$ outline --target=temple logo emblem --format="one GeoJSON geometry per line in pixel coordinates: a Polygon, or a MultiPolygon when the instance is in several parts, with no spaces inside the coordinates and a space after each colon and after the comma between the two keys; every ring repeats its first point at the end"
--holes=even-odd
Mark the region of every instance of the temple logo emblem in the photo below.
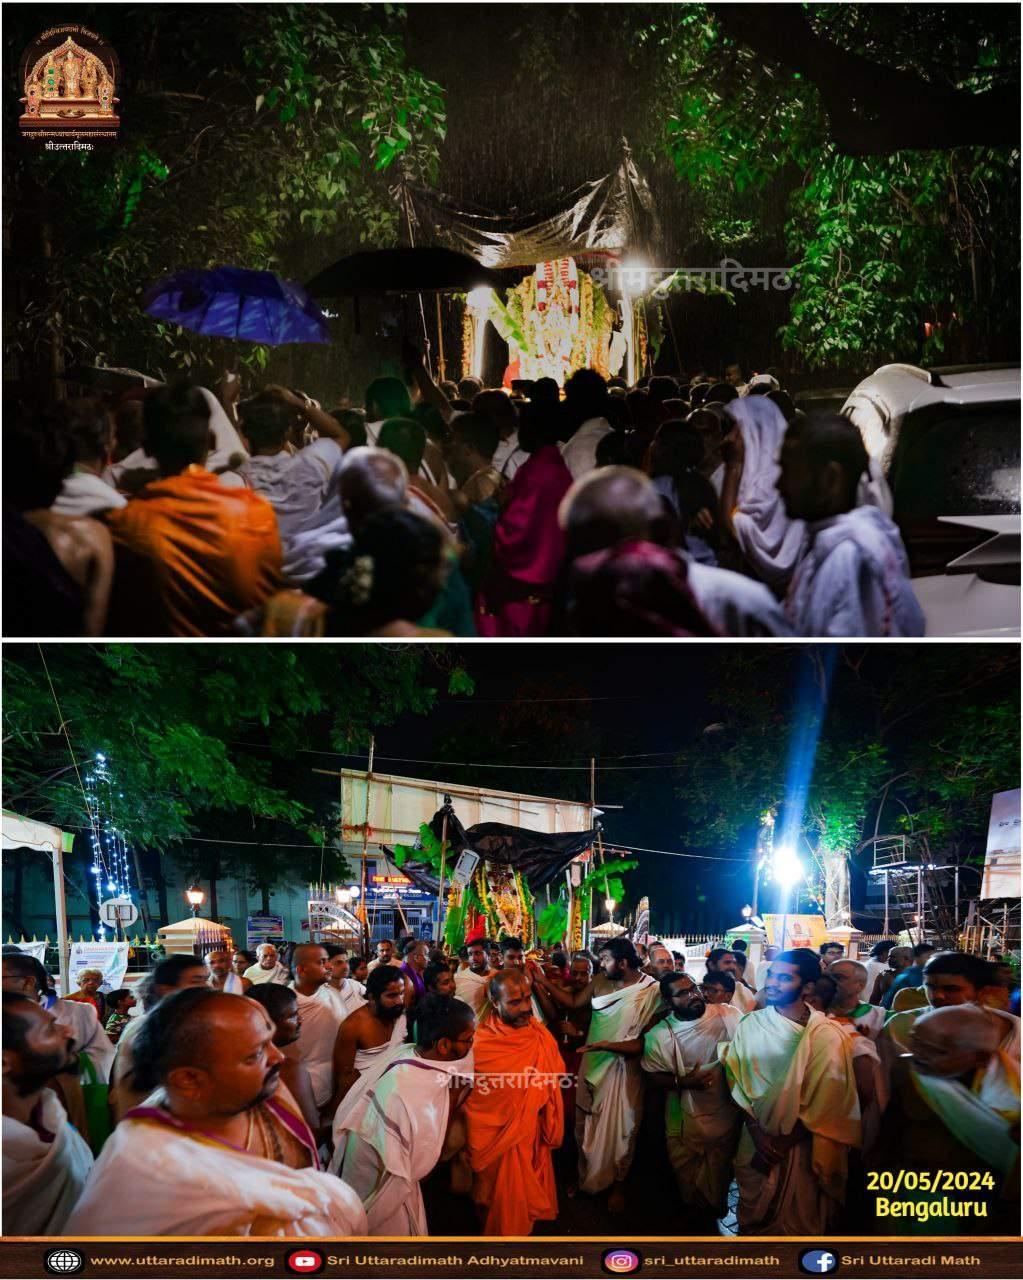
{"type": "Polygon", "coordinates": [[[23,136],[42,140],[116,138],[120,122],[117,108],[120,71],[117,57],[110,45],[98,34],[80,26],[61,26],[42,32],[23,54],[20,69],[22,112],[18,122],[23,136]]]}

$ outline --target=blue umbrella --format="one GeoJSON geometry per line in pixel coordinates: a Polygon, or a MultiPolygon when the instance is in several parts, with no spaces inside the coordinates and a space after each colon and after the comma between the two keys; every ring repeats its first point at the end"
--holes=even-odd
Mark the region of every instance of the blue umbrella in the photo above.
{"type": "Polygon", "coordinates": [[[328,343],[330,339],[328,322],[316,304],[302,287],[271,272],[226,267],[209,270],[184,270],[169,275],[148,290],[143,299],[143,308],[150,315],[202,335],[226,337],[275,346],[291,343],[328,343]]]}

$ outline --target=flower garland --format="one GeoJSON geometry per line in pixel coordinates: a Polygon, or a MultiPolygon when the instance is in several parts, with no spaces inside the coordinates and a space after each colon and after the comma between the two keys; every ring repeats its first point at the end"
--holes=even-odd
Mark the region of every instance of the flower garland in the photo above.
{"type": "Polygon", "coordinates": [[[473,315],[468,306],[464,306],[462,317],[462,350],[461,373],[462,378],[470,377],[472,373],[474,350],[474,320],[473,315]]]}

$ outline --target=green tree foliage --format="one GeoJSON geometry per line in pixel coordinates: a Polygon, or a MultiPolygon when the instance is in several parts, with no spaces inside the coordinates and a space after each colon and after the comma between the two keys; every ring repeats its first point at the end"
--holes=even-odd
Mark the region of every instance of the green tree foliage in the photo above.
{"type": "Polygon", "coordinates": [[[318,758],[308,748],[349,752],[366,748],[371,733],[407,713],[426,714],[435,702],[434,682],[447,679],[448,656],[409,646],[217,646],[106,645],[102,646],[7,646],[4,656],[5,807],[74,831],[90,823],[79,780],[99,752],[108,758],[119,791],[110,817],[133,846],[172,853],[189,868],[209,873],[213,857],[220,875],[239,874],[254,888],[266,891],[283,881],[341,877],[346,869],[334,845],[340,833],[338,809],[331,790],[311,774],[318,758]],[[190,837],[224,840],[224,845],[190,844],[190,837]],[[77,767],[71,763],[62,725],[66,727],[77,767]]]}
{"type": "Polygon", "coordinates": [[[992,792],[1008,787],[1018,771],[1018,654],[978,654],[952,646],[894,654],[845,645],[829,654],[821,647],[808,647],[796,665],[787,646],[773,646],[729,656],[714,692],[715,721],[678,756],[678,794],[686,799],[687,838],[700,847],[739,852],[751,847],[759,816],[768,809],[798,805],[797,825],[814,851],[855,850],[870,834],[907,830],[929,841],[934,851],[965,853],[983,848],[992,792]],[[818,742],[801,769],[792,767],[802,741],[814,741],[818,742]]]}
{"type": "MultiPolygon", "coordinates": [[[[338,256],[359,246],[384,247],[399,237],[398,206],[390,190],[402,171],[421,179],[432,175],[445,129],[442,90],[407,63],[403,47],[404,9],[395,5],[83,6],[76,17],[98,29],[117,49],[126,77],[120,89],[125,123],[118,143],[88,154],[55,154],[21,148],[4,168],[5,194],[12,215],[11,242],[25,276],[24,297],[8,349],[30,365],[47,364],[54,349],[67,361],[132,362],[158,375],[222,363],[227,345],[148,320],[140,322],[140,297],[146,287],[173,270],[231,264],[305,278],[323,261],[308,261],[309,233],[328,232],[338,256]]],[[[40,31],[39,10],[23,5],[7,27],[11,47],[23,47],[40,31]]],[[[248,366],[264,370],[272,357],[264,348],[244,346],[248,366]]]]}
{"type": "MultiPolygon", "coordinates": [[[[850,156],[835,143],[821,88],[740,38],[712,4],[666,8],[642,34],[662,46],[665,144],[680,177],[701,197],[701,230],[722,253],[733,252],[748,236],[751,212],[764,240],[772,238],[772,210],[786,207],[777,194],[788,192],[786,220],[773,226],[776,243],[787,251],[797,285],[781,340],[808,367],[873,364],[891,358],[933,360],[943,353],[985,358],[1018,329],[1018,149],[978,146],[850,156]]],[[[883,97],[886,76],[909,70],[936,89],[981,93],[1018,72],[1018,42],[1005,22],[980,9],[950,11],[946,6],[801,5],[813,28],[848,52],[876,61],[878,97],[883,97]]]]}

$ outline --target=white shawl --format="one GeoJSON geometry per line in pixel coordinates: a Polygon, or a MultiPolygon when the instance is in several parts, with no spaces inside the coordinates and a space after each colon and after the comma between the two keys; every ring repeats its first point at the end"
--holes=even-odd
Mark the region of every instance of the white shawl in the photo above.
{"type": "Polygon", "coordinates": [[[725,406],[725,413],[739,425],[744,445],[744,460],[733,523],[736,538],[747,561],[757,576],[769,585],[780,587],[787,582],[804,551],[806,532],[804,523],[788,518],[777,484],[780,473],[780,449],[788,426],[778,407],[767,396],[754,396],[732,401],[725,406]]]}
{"type": "Polygon", "coordinates": [[[366,1234],[366,1217],[359,1199],[350,1188],[328,1173],[312,1169],[297,1170],[216,1142],[194,1137],[151,1120],[124,1120],[108,1140],[88,1180],[82,1197],[63,1230],[64,1236],[233,1236],[256,1235],[326,1237],[366,1234]]]}
{"type": "Polygon", "coordinates": [[[70,1123],[62,1105],[53,1090],[45,1089],[42,1094],[40,1119],[43,1128],[55,1135],[53,1142],[44,1142],[34,1129],[7,1115],[3,1116],[2,1132],[3,1168],[3,1225],[5,1234],[33,1236],[59,1235],[78,1200],[93,1163],[93,1156],[84,1140],[70,1123]]]}

